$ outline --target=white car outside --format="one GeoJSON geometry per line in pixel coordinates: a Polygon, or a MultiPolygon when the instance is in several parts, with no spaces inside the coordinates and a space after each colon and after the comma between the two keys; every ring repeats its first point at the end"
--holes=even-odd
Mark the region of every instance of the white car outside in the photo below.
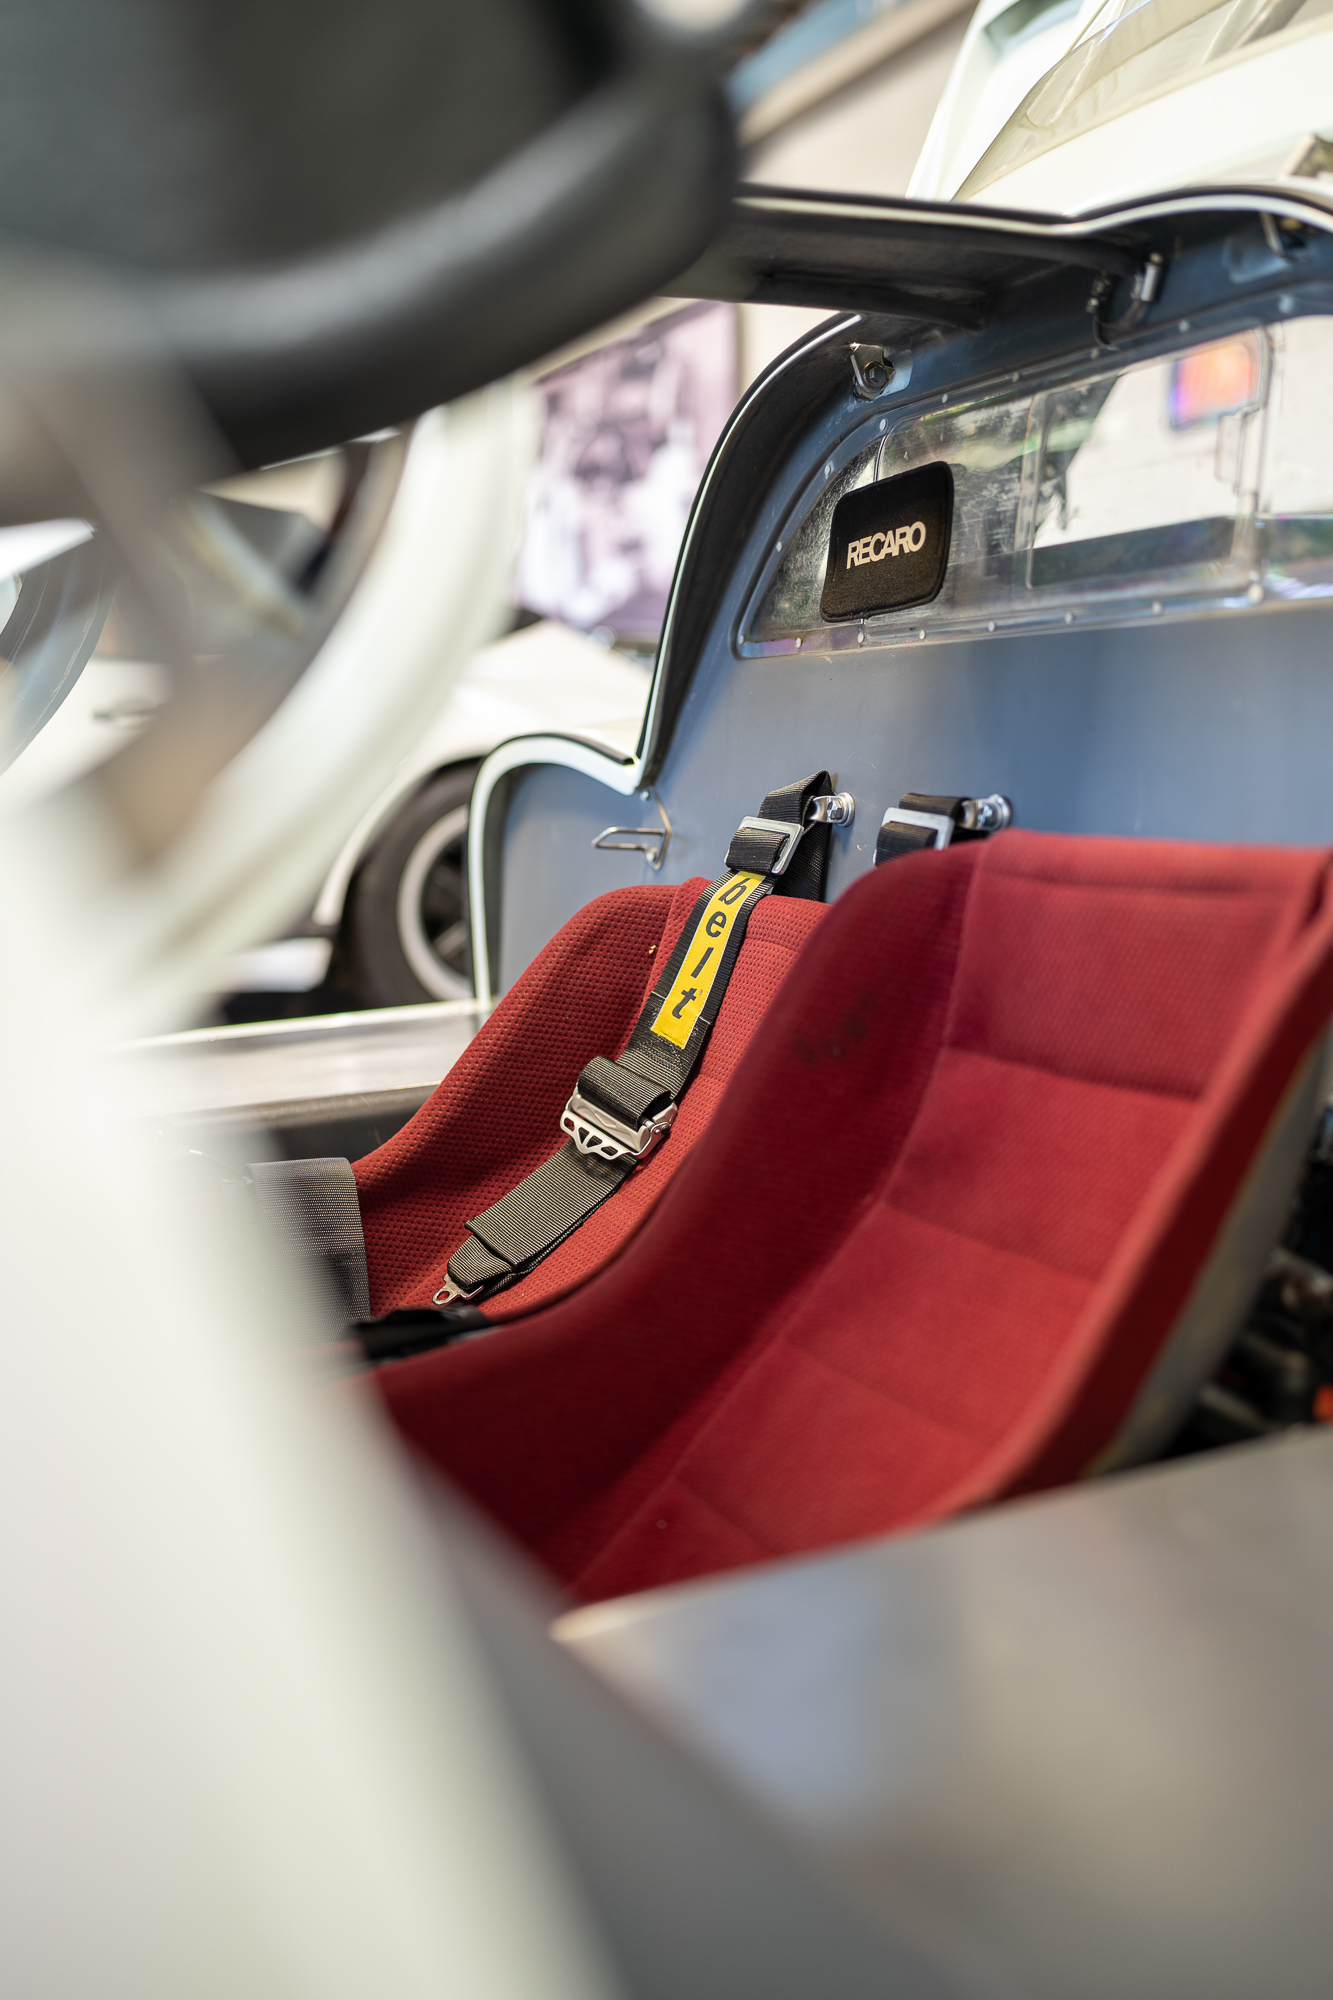
{"type": "MultiPolygon", "coordinates": [[[[617,751],[633,751],[651,678],[646,664],[554,621],[541,620],[480,649],[443,698],[438,713],[337,856],[309,910],[293,912],[289,934],[240,955],[224,966],[214,990],[304,993],[324,983],[332,967],[339,991],[360,1004],[387,1005],[467,997],[472,991],[466,904],[466,839],[472,779],[478,762],[507,737],[558,730],[587,735],[617,751]]],[[[167,697],[166,670],[133,654],[113,609],[94,652],[41,728],[0,778],[0,808],[46,796],[100,765],[144,727],[167,697]]],[[[228,481],[214,490],[234,501],[300,515],[325,530],[338,500],[337,470],[330,454],[228,481]]],[[[0,532],[0,623],[13,610],[18,578],[34,566],[91,537],[83,522],[54,522],[0,532]]]]}
{"type": "Polygon", "coordinates": [[[974,200],[992,206],[1071,214],[1155,191],[1201,184],[1297,181],[1333,167],[1333,148],[1320,134],[1333,133],[1333,12],[1320,0],[1087,0],[982,0],[967,30],[908,191],[921,198],[974,200]]]}

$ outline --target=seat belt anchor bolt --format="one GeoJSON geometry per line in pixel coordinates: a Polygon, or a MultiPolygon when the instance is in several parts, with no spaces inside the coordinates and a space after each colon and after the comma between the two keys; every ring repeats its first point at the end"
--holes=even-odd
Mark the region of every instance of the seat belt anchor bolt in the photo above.
{"type": "Polygon", "coordinates": [[[804,823],[806,827],[819,824],[827,824],[837,826],[851,826],[855,817],[855,798],[850,792],[841,791],[831,795],[817,795],[811,798],[807,805],[804,823]]]}
{"type": "Polygon", "coordinates": [[[638,1161],[647,1157],[672,1128],[679,1107],[672,1102],[653,1118],[646,1120],[635,1129],[623,1123],[585,1098],[575,1088],[560,1119],[561,1129],[572,1139],[578,1152],[586,1156],[616,1161],[628,1158],[638,1161]]]}
{"type": "Polygon", "coordinates": [[[997,793],[978,799],[962,800],[960,824],[965,830],[989,834],[1005,829],[1012,824],[1013,814],[1011,800],[997,793]]]}

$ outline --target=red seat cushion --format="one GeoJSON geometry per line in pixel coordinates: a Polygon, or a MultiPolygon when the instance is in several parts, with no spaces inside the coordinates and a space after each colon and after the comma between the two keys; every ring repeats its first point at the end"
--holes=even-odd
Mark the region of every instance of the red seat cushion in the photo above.
{"type": "MultiPolygon", "coordinates": [[[[373,1313],[430,1302],[450,1256],[465,1236],[465,1221],[497,1200],[565,1142],[558,1121],[580,1072],[591,1056],[621,1054],[652,986],[657,965],[670,953],[706,883],[697,877],[676,888],[654,885],[613,892],[592,901],[561,930],[516,983],[424,1107],[391,1141],[354,1165],[366,1243],[373,1313]]],[[[799,949],[826,911],[823,904],[769,896],[755,909],[714,1029],[682,1104],[670,1141],[539,1267],[484,1308],[492,1318],[512,1316],[582,1283],[613,1254],[647,1214],[705,1129],[729,1077],[799,949]]]]}
{"type": "Polygon", "coordinates": [[[1323,854],[1007,833],[990,842],[897,860],[849,888],[805,948],[734,1073],[718,1112],[636,1234],[585,1286],[499,1332],[381,1371],[381,1390],[401,1430],[585,1598],[605,1596],[931,1520],[987,1499],[1076,1476],[1112,1436],[1173,1325],[1289,1081],[1333,1009],[1333,943],[1323,854]]]}

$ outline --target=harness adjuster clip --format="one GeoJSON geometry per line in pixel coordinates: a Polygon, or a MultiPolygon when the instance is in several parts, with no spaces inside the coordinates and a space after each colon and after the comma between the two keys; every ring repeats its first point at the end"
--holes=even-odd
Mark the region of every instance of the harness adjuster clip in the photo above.
{"type": "Polygon", "coordinates": [[[769,875],[780,876],[786,872],[806,828],[802,822],[781,821],[748,815],[740,821],[735,838],[747,833],[776,834],[782,836],[782,845],[765,872],[769,875]]]}
{"type": "Polygon", "coordinates": [[[672,1102],[653,1118],[646,1120],[635,1129],[625,1124],[588,1100],[575,1087],[560,1118],[561,1129],[570,1137],[581,1154],[612,1161],[628,1158],[639,1160],[646,1158],[667,1134],[674,1123],[679,1107],[672,1102]]]}

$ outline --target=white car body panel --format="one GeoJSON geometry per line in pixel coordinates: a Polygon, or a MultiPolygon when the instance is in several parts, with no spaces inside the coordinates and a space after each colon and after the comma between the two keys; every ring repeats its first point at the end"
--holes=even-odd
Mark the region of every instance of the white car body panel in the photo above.
{"type": "Polygon", "coordinates": [[[632,751],[639,735],[650,682],[650,668],[553,621],[542,621],[480,649],[454,686],[437,719],[398,770],[393,781],[346,842],[324,882],[311,914],[315,927],[332,929],[339,923],[350,880],[368,845],[397,809],[429,776],[452,765],[480,760],[504,740],[556,729],[595,736],[620,755],[632,751]]]}
{"type": "Polygon", "coordinates": [[[0,776],[0,806],[10,808],[34,802],[93,770],[124,745],[128,735],[138,733],[167,697],[169,678],[165,669],[155,663],[93,654],[62,703],[20,755],[0,776]]]}
{"type": "Polygon", "coordinates": [[[988,31],[1012,8],[1015,0],[981,0],[969,23],[907,190],[909,196],[925,199],[948,199],[1036,82],[1065,53],[1097,9],[1099,0],[1064,0],[1017,38],[1003,56],[998,54],[988,31]]]}
{"type": "MultiPolygon", "coordinates": [[[[1333,126],[1333,27],[1325,16],[1223,55],[1164,93],[1130,102],[1122,112],[1035,153],[963,197],[988,206],[1070,214],[1171,188],[1239,181],[1284,181],[1283,170],[1304,140],[1333,126]]],[[[987,32],[1010,10],[1013,0],[983,0],[971,22],[908,191],[916,197],[955,198],[975,166],[1036,83],[1073,47],[1100,10],[1098,0],[1089,0],[1077,11],[1052,10],[1000,55],[987,32]]]]}
{"type": "MultiPolygon", "coordinates": [[[[450,766],[479,761],[505,740],[556,730],[585,735],[620,757],[632,754],[640,733],[650,681],[649,667],[558,623],[544,620],[482,648],[451,688],[437,716],[345,843],[323,882],[305,929],[331,933],[338,928],[351,879],[371,840],[424,781],[450,766]]],[[[167,694],[167,675],[157,664],[95,654],[51,720],[0,779],[0,806],[15,806],[48,795],[97,767],[146,724],[167,694]]],[[[280,938],[239,956],[221,969],[219,990],[308,991],[325,977],[331,949],[327,935],[280,938]]]]}

